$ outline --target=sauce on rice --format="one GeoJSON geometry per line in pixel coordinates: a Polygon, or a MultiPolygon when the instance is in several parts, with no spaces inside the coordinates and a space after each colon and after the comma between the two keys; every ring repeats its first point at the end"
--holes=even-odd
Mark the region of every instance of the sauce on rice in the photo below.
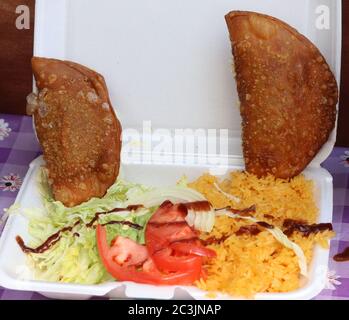
{"type": "MultiPolygon", "coordinates": [[[[299,288],[301,284],[298,261],[293,251],[283,246],[266,230],[262,227],[257,233],[251,222],[240,219],[234,219],[224,216],[218,216],[213,231],[208,234],[201,234],[202,239],[217,252],[217,258],[209,260],[205,266],[208,274],[207,279],[196,282],[199,288],[212,292],[221,292],[236,296],[249,297],[261,292],[287,292],[299,288]],[[246,230],[255,230],[250,233],[246,230]]],[[[259,179],[255,176],[244,172],[232,172],[229,178],[220,183],[216,177],[206,174],[190,184],[190,187],[202,193],[215,208],[233,207],[237,209],[243,209],[255,206],[253,216],[268,225],[273,225],[283,229],[284,220],[305,221],[309,224],[315,224],[318,216],[318,209],[315,203],[313,182],[301,175],[289,180],[277,179],[271,176],[259,179]],[[227,197],[215,187],[215,183],[225,192],[234,196],[232,197],[227,197]],[[241,201],[234,202],[235,197],[241,201]]],[[[305,235],[296,230],[290,235],[290,239],[299,245],[303,250],[309,264],[312,258],[313,247],[316,243],[327,249],[328,241],[334,234],[330,228],[326,228],[318,232],[305,235]]]]}

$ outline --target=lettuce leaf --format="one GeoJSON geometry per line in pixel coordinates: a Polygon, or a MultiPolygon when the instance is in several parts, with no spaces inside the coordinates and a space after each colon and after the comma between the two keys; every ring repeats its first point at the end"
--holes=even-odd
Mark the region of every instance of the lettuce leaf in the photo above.
{"type": "Polygon", "coordinates": [[[151,188],[143,185],[131,183],[118,179],[108,190],[104,198],[93,198],[88,201],[74,207],[69,208],[53,198],[44,168],[39,173],[38,185],[42,197],[43,209],[33,209],[25,208],[20,211],[29,219],[28,230],[31,237],[30,246],[36,247],[43,243],[50,235],[67,226],[73,226],[76,221],[82,221],[72,231],[61,233],[61,239],[48,250],[42,253],[28,255],[29,263],[33,270],[36,279],[46,281],[88,284],[97,284],[111,279],[100,260],[96,243],[95,229],[86,227],[86,224],[92,220],[97,212],[104,212],[116,208],[124,208],[132,204],[142,204],[146,207],[132,212],[124,211],[100,216],[99,222],[103,224],[112,221],[120,221],[125,220],[145,227],[141,231],[125,225],[111,224],[107,225],[108,242],[112,240],[116,235],[127,237],[141,244],[145,244],[144,233],[146,224],[153,213],[164,200],[171,200],[180,202],[187,201],[192,201],[204,199],[202,195],[184,185],[165,188],[151,188]]]}
{"type": "MultiPolygon", "coordinates": [[[[144,186],[127,182],[120,179],[110,187],[103,198],[93,198],[86,202],[71,208],[66,207],[60,202],[54,200],[48,183],[44,168],[39,173],[38,186],[42,197],[43,209],[35,208],[25,208],[21,210],[22,214],[28,218],[28,232],[31,237],[30,246],[36,247],[43,243],[48,237],[64,227],[73,225],[77,221],[82,221],[73,230],[61,233],[61,239],[48,250],[42,253],[28,254],[28,262],[34,272],[34,276],[37,280],[86,284],[95,284],[103,282],[111,278],[106,271],[99,257],[96,241],[95,229],[86,227],[86,224],[92,220],[97,212],[105,212],[117,207],[124,208],[128,199],[140,195],[149,189],[144,186]]],[[[99,220],[102,224],[114,220],[118,221],[125,220],[144,226],[157,207],[140,209],[134,212],[124,212],[101,215],[99,220]]],[[[137,230],[128,226],[116,225],[107,225],[109,242],[117,235],[128,237],[140,243],[144,243],[144,230],[137,230]]]]}

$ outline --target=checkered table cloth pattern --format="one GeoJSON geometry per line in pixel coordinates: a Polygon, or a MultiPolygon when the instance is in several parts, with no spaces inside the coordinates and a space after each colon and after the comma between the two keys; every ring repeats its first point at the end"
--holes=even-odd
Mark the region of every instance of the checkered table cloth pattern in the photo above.
{"type": "MultiPolygon", "coordinates": [[[[349,149],[339,148],[335,148],[330,156],[323,165],[332,175],[334,179],[334,200],[333,225],[336,232],[336,237],[331,241],[330,254],[330,258],[327,289],[323,290],[315,299],[319,300],[324,299],[341,299],[349,300],[349,262],[343,263],[337,263],[331,258],[337,253],[342,251],[349,246],[349,149]]],[[[30,162],[40,154],[40,148],[33,131],[31,117],[0,114],[0,217],[4,208],[8,208],[15,200],[18,191],[28,169],[30,162]]],[[[0,299],[25,299],[29,300],[48,299],[37,293],[32,292],[8,290],[0,287],[0,299]]]]}

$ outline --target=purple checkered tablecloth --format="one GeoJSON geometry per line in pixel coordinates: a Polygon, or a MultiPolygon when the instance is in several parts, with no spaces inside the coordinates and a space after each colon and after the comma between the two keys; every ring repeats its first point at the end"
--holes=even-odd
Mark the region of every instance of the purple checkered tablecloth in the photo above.
{"type": "MultiPolygon", "coordinates": [[[[330,156],[323,165],[332,175],[334,179],[334,196],[333,223],[336,233],[336,237],[331,241],[330,254],[330,258],[327,289],[323,290],[315,299],[319,300],[326,299],[332,299],[349,300],[349,262],[343,263],[337,263],[331,258],[337,253],[342,251],[349,246],[349,149],[339,148],[335,148],[330,156]]],[[[20,116],[0,114],[0,218],[4,208],[8,208],[14,201],[31,161],[37,157],[40,153],[40,148],[35,137],[32,127],[32,118],[25,116],[20,116]]],[[[7,289],[0,287],[0,299],[25,299],[29,300],[48,299],[37,293],[31,292],[7,290],[7,289]]]]}

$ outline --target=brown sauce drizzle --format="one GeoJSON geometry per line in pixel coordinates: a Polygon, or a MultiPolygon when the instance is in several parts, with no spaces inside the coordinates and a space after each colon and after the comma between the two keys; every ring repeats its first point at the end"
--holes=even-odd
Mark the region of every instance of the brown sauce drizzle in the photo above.
{"type": "Polygon", "coordinates": [[[252,213],[256,213],[256,207],[257,206],[253,205],[251,207],[243,209],[235,209],[229,206],[224,208],[216,209],[215,208],[216,213],[217,211],[226,210],[231,212],[235,214],[238,214],[244,217],[252,217],[252,213]]]}
{"type": "Polygon", "coordinates": [[[289,236],[293,234],[294,232],[298,232],[302,233],[307,238],[310,234],[314,234],[326,231],[332,231],[333,227],[331,223],[309,224],[304,223],[304,221],[299,221],[290,219],[286,219],[283,224],[283,228],[287,230],[284,231],[285,235],[289,236]]]}
{"type": "MultiPolygon", "coordinates": [[[[18,244],[24,253],[42,253],[49,249],[61,239],[61,235],[63,232],[72,231],[74,227],[81,223],[81,220],[77,220],[73,226],[65,227],[59,230],[55,233],[48,237],[41,245],[36,248],[31,248],[25,245],[24,240],[20,236],[16,236],[16,240],[18,244]]],[[[84,225],[89,228],[93,226],[94,223],[98,220],[99,216],[115,212],[126,211],[133,211],[143,207],[143,205],[131,205],[126,208],[115,208],[109,211],[105,212],[100,212],[96,213],[93,219],[88,223],[84,225]]],[[[120,224],[127,225],[140,231],[143,227],[137,224],[132,223],[128,221],[111,221],[102,225],[115,224],[120,224]]],[[[73,236],[79,237],[80,235],[75,232],[73,236]]]]}
{"type": "Polygon", "coordinates": [[[210,211],[212,207],[211,206],[210,202],[206,201],[195,201],[197,202],[193,202],[183,203],[185,207],[189,210],[200,211],[210,211]]]}
{"type": "Polygon", "coordinates": [[[21,248],[24,253],[42,253],[49,249],[61,239],[61,233],[68,231],[72,231],[72,230],[76,225],[80,224],[80,220],[73,225],[74,226],[65,227],[61,229],[46,239],[48,240],[45,241],[39,246],[35,248],[31,248],[25,245],[24,241],[23,240],[20,236],[16,236],[16,240],[18,244],[21,248]]]}
{"type": "Polygon", "coordinates": [[[215,244],[219,244],[223,242],[229,238],[229,235],[225,235],[220,238],[213,237],[209,237],[209,238],[205,240],[201,240],[201,243],[206,246],[215,244]]]}
{"type": "Polygon", "coordinates": [[[260,222],[255,222],[260,226],[264,228],[269,229],[270,229],[270,230],[275,228],[274,226],[268,223],[263,221],[258,221],[260,222]]]}
{"type": "Polygon", "coordinates": [[[135,204],[137,205],[131,205],[127,206],[126,210],[127,209],[129,211],[137,211],[139,209],[144,208],[144,206],[140,204],[135,204]]]}
{"type": "Polygon", "coordinates": [[[111,225],[113,224],[124,225],[131,227],[138,230],[142,230],[143,228],[143,227],[137,224],[135,224],[129,221],[109,221],[109,222],[102,224],[102,226],[111,225]]]}
{"type": "Polygon", "coordinates": [[[101,215],[104,215],[116,212],[127,211],[135,211],[141,208],[143,208],[143,205],[131,205],[125,208],[115,208],[109,211],[103,212],[98,212],[96,213],[94,218],[88,223],[87,222],[86,227],[92,227],[94,223],[98,220],[101,215]]]}
{"type": "Polygon", "coordinates": [[[347,248],[341,253],[336,254],[333,258],[336,262],[344,262],[349,261],[349,247],[347,248]]]}
{"type": "Polygon", "coordinates": [[[185,218],[188,212],[188,210],[186,206],[182,203],[181,203],[177,205],[177,210],[180,214],[183,219],[185,218]]]}
{"type": "Polygon", "coordinates": [[[292,226],[296,224],[301,225],[308,225],[308,222],[305,220],[299,220],[289,219],[285,219],[283,223],[283,227],[286,228],[292,227],[292,226]]]}
{"type": "Polygon", "coordinates": [[[252,225],[244,226],[240,227],[240,229],[235,233],[237,236],[248,235],[255,236],[257,235],[262,231],[258,228],[260,227],[256,224],[254,224],[252,225]]]}
{"type": "Polygon", "coordinates": [[[90,222],[86,224],[86,227],[90,228],[91,227],[92,227],[94,223],[98,220],[101,215],[104,215],[109,213],[111,212],[100,212],[96,213],[93,219],[92,218],[90,222]]]}

